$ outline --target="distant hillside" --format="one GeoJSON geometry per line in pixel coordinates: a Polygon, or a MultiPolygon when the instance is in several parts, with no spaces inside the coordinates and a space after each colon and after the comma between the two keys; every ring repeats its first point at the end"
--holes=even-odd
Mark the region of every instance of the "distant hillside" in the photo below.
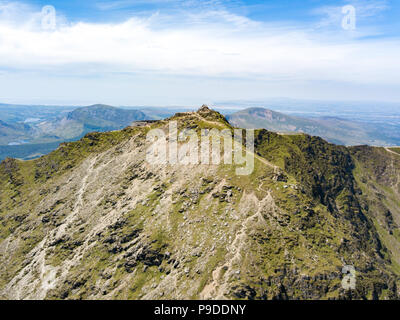
{"type": "Polygon", "coordinates": [[[28,125],[19,123],[11,124],[0,120],[0,145],[9,144],[11,139],[16,140],[21,140],[25,139],[31,135],[32,134],[32,130],[28,125]]]}
{"type": "Polygon", "coordinates": [[[77,140],[81,138],[86,134],[93,131],[97,131],[101,132],[121,129],[128,126],[135,121],[149,119],[149,116],[138,110],[127,110],[105,105],[98,104],[86,107],[78,108],[71,111],[58,114],[54,114],[50,117],[37,118],[31,121],[7,123],[0,120],[0,160],[10,157],[25,159],[29,159],[37,157],[47,153],[55,149],[61,142],[77,140]]]}
{"type": "Polygon", "coordinates": [[[87,128],[112,128],[114,129],[126,127],[134,121],[143,120],[147,118],[145,114],[141,111],[137,110],[130,110],[122,109],[100,104],[87,107],[79,108],[67,114],[67,120],[71,120],[80,122],[87,128]]]}
{"type": "Polygon", "coordinates": [[[359,145],[363,144],[374,145],[390,145],[394,141],[381,135],[371,125],[367,127],[364,123],[355,122],[334,117],[327,117],[308,119],[300,117],[292,116],[287,115],[267,109],[261,108],[249,108],[227,116],[227,120],[233,125],[237,127],[248,128],[263,128],[268,130],[282,133],[299,132],[306,133],[315,136],[319,136],[333,143],[345,145],[359,145]]]}

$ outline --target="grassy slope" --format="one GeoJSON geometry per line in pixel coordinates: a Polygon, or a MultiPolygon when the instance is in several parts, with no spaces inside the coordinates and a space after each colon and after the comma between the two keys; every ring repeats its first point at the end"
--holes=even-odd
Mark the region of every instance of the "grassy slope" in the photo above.
{"type": "Polygon", "coordinates": [[[392,258],[392,267],[399,272],[400,270],[400,233],[399,227],[400,223],[400,208],[399,204],[400,190],[400,156],[390,153],[383,148],[376,148],[364,146],[350,148],[350,150],[356,162],[354,173],[358,184],[362,189],[364,197],[362,206],[366,207],[379,231],[384,244],[389,248],[392,258]]]}
{"type": "MultiPolygon", "coordinates": [[[[388,267],[392,265],[388,244],[381,245],[375,218],[363,205],[353,171],[357,167],[347,149],[329,144],[321,139],[302,135],[284,136],[261,130],[256,132],[256,150],[259,155],[280,167],[281,171],[277,172],[257,159],[254,173],[246,178],[234,175],[234,166],[221,166],[218,175],[204,179],[204,175],[188,182],[188,187],[196,187],[205,195],[223,180],[229,180],[233,190],[234,207],[224,201],[211,201],[203,195],[193,205],[190,218],[199,222],[194,229],[185,229],[189,237],[177,236],[184,219],[179,213],[187,201],[181,193],[176,194],[176,202],[168,215],[169,222],[162,227],[152,216],[158,205],[161,197],[170,187],[167,181],[149,193],[146,206],[138,205],[125,216],[122,224],[108,228],[78,266],[72,270],[68,282],[50,293],[48,298],[86,298],[95,293],[92,288],[103,279],[105,270],[117,266],[113,274],[114,286],[109,286],[109,291],[123,283],[129,283],[128,287],[123,286],[112,294],[118,298],[142,298],[142,290],[150,283],[158,283],[173,269],[164,259],[160,269],[153,265],[145,273],[143,261],[136,266],[133,274],[127,272],[123,256],[119,256],[107,239],[127,239],[127,243],[121,242],[122,250],[128,245],[134,231],[149,237],[153,254],[165,255],[167,250],[173,253],[181,251],[183,247],[195,248],[202,242],[204,253],[210,252],[215,235],[212,226],[216,224],[219,234],[236,235],[241,230],[239,224],[230,218],[218,219],[228,210],[247,212],[250,218],[254,213],[250,207],[245,210],[239,206],[247,194],[254,193],[260,201],[266,201],[269,192],[274,200],[259,213],[258,224],[249,220],[245,231],[247,241],[237,243],[243,245],[240,265],[229,265],[240,271],[240,276],[222,276],[232,288],[231,298],[315,298],[344,297],[340,284],[340,270],[344,263],[354,265],[359,273],[356,291],[351,293],[356,298],[393,297],[396,278],[388,267]]],[[[22,267],[27,255],[43,238],[51,227],[41,222],[37,208],[42,199],[46,198],[48,190],[57,188],[57,180],[82,163],[86,157],[113,148],[140,131],[144,139],[145,128],[130,128],[121,131],[88,135],[79,142],[65,144],[52,153],[37,160],[24,162],[8,159],[0,164],[0,242],[15,232],[20,239],[18,246],[11,257],[0,257],[3,262],[0,267],[0,288],[22,267]],[[5,258],[11,263],[4,264],[5,258]]],[[[190,297],[199,298],[204,289],[211,281],[215,269],[222,266],[229,255],[227,250],[233,239],[225,237],[217,244],[215,255],[199,258],[195,256],[185,260],[185,267],[192,271],[202,260],[200,273],[190,271],[189,277],[178,278],[179,290],[190,292],[190,297]]],[[[174,117],[182,127],[206,128],[231,128],[220,115],[206,112],[202,116],[204,120],[184,115],[174,117]]],[[[66,242],[62,242],[48,255],[48,262],[56,266],[72,253],[85,234],[77,232],[66,242]]],[[[62,201],[55,203],[49,212],[69,212],[62,201]]],[[[104,199],[103,210],[119,200],[114,196],[104,199]]],[[[131,177],[123,183],[130,185],[131,177]]],[[[62,215],[53,218],[64,220],[62,215]]]]}
{"type": "MultiPolygon", "coordinates": [[[[369,268],[371,261],[375,260],[376,268],[374,277],[379,278],[381,273],[386,273],[386,267],[399,275],[399,268],[390,268],[394,265],[391,256],[397,255],[398,247],[381,244],[385,234],[381,232],[380,223],[376,224],[374,210],[365,204],[367,195],[363,190],[357,178],[356,169],[361,170],[356,164],[347,148],[328,144],[322,139],[305,135],[278,135],[261,129],[258,133],[258,145],[256,149],[261,155],[278,164],[287,172],[292,174],[301,181],[305,193],[309,195],[318,203],[323,204],[334,219],[333,227],[337,230],[332,234],[342,232],[347,235],[342,238],[345,242],[347,247],[352,249],[354,253],[346,257],[351,260],[356,269],[365,271],[369,268]],[[366,249],[370,257],[365,259],[359,255],[355,260],[355,253],[366,249]]],[[[398,209],[398,202],[394,207],[398,209]]]]}
{"type": "Polygon", "coordinates": [[[1,282],[8,280],[10,275],[14,274],[24,266],[23,262],[27,253],[42,240],[46,231],[46,227],[39,218],[40,213],[34,210],[46,195],[46,187],[52,186],[59,176],[66,174],[73,168],[79,165],[88,155],[105,150],[119,143],[133,134],[134,129],[127,129],[120,131],[105,133],[92,133],[87,135],[79,141],[63,144],[56,150],[45,156],[35,160],[27,161],[22,161],[8,158],[0,163],[0,240],[4,240],[18,229],[21,239],[18,250],[14,251],[12,256],[7,257],[9,264],[0,266],[1,282]],[[35,230],[32,235],[31,229],[35,230]]]}
{"type": "Polygon", "coordinates": [[[392,147],[394,148],[389,148],[390,150],[395,152],[399,154],[400,154],[400,148],[398,147],[392,147]]]}

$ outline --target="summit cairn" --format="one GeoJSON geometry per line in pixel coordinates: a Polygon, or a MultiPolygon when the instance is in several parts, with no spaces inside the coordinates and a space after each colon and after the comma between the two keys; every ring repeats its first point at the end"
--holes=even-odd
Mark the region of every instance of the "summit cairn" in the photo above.
{"type": "Polygon", "coordinates": [[[210,113],[211,111],[211,109],[207,106],[209,105],[203,104],[198,111],[198,113],[210,113]]]}
{"type": "Polygon", "coordinates": [[[197,114],[199,114],[199,115],[207,120],[211,121],[220,122],[220,123],[230,127],[230,125],[224,116],[218,112],[214,110],[209,108],[208,105],[204,104],[198,109],[197,114]]]}

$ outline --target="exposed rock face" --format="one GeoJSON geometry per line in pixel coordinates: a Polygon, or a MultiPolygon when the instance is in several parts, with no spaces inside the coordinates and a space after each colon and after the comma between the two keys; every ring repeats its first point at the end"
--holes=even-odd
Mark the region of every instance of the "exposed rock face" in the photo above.
{"type": "MultiPolygon", "coordinates": [[[[149,164],[146,160],[146,134],[150,128],[168,129],[168,120],[129,127],[121,131],[89,134],[79,142],[65,144],[49,155],[33,161],[25,162],[9,159],[0,163],[0,297],[8,299],[322,299],[398,298],[399,229],[400,209],[394,197],[399,195],[400,166],[395,154],[386,153],[380,149],[362,147],[353,149],[331,145],[322,140],[304,135],[284,136],[261,130],[256,132],[255,169],[250,176],[235,176],[235,165],[189,165],[149,164]],[[356,290],[345,291],[341,285],[343,265],[353,265],[357,272],[356,290]],[[377,153],[386,160],[377,167],[368,155],[377,153]]],[[[199,112],[177,114],[172,119],[178,121],[178,127],[232,129],[223,116],[203,105],[199,112]]]]}

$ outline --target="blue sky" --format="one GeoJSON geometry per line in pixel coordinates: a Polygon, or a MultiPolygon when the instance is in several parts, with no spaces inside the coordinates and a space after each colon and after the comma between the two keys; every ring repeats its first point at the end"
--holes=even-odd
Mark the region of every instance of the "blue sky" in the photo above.
{"type": "Polygon", "coordinates": [[[397,60],[400,53],[400,1],[380,0],[326,1],[314,0],[247,1],[233,0],[130,0],[6,1],[0,0],[0,102],[43,104],[77,104],[106,103],[116,105],[196,105],[224,100],[261,100],[276,97],[298,98],[303,99],[400,101],[400,65],[397,60]],[[56,25],[50,30],[44,30],[41,23],[43,19],[42,6],[52,5],[56,11],[56,25]],[[345,17],[341,9],[347,4],[355,8],[356,26],[354,30],[343,30],[342,21],[345,17]]]}
{"type": "MultiPolygon", "coordinates": [[[[43,0],[33,0],[31,1],[24,1],[40,8],[49,4],[54,6],[61,13],[67,16],[72,21],[110,22],[127,19],[133,15],[141,14],[145,15],[152,12],[161,10],[170,12],[177,11],[184,9],[188,10],[209,9],[225,9],[237,14],[246,16],[252,19],[262,21],[278,21],[287,20],[307,22],[311,22],[318,19],[313,12],[314,10],[322,7],[337,6],[343,6],[347,4],[354,4],[356,8],[364,3],[377,6],[386,6],[388,10],[384,10],[380,17],[391,17],[389,23],[396,22],[399,12],[399,5],[394,1],[367,1],[307,0],[255,0],[195,1],[191,0],[187,1],[181,0],[118,0],[114,1],[102,0],[88,0],[84,1],[78,0],[55,0],[51,1],[43,0]]],[[[376,24],[376,17],[373,19],[376,24]]]]}

